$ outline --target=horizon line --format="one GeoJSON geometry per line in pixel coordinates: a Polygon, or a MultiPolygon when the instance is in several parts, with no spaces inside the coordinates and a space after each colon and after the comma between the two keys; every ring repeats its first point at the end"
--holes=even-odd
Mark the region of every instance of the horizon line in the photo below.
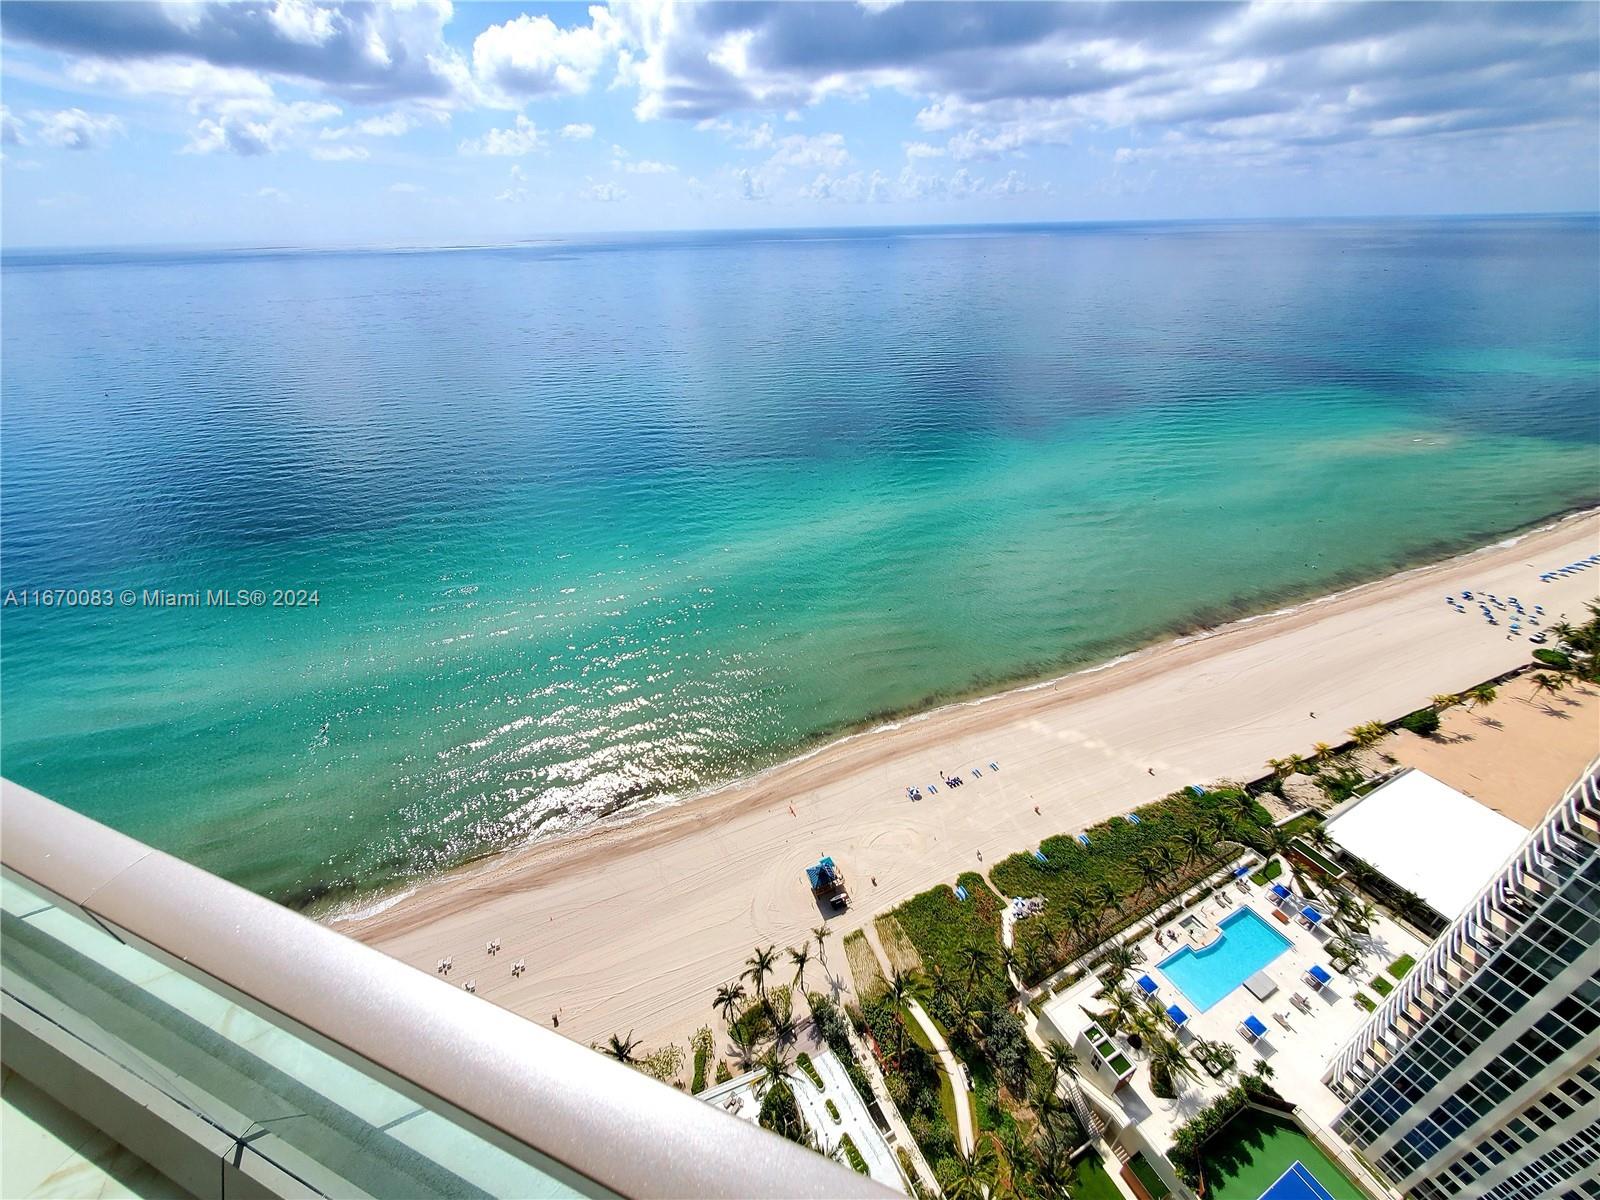
{"type": "Polygon", "coordinates": [[[171,252],[235,253],[378,253],[404,251],[457,252],[514,249],[554,243],[695,236],[832,234],[901,234],[929,231],[954,233],[1072,228],[1245,224],[1301,224],[1351,222],[1507,220],[1600,218],[1600,208],[1589,210],[1543,210],[1476,212],[1335,214],[1317,215],[1106,218],[1077,218],[1000,222],[935,222],[886,224],[705,227],[540,232],[509,240],[450,242],[389,242],[316,244],[200,242],[138,242],[83,244],[48,243],[9,245],[0,240],[0,260],[13,254],[72,253],[152,253],[171,252]]]}

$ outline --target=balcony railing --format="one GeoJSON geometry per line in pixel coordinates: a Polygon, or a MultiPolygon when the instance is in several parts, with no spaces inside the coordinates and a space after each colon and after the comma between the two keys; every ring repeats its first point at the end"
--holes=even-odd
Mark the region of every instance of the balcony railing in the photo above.
{"type": "Polygon", "coordinates": [[[5,781],[0,798],[0,962],[8,1058],[25,1042],[63,1048],[83,1070],[139,1093],[139,1113],[171,1112],[227,1151],[202,1179],[209,1195],[231,1168],[276,1194],[348,1196],[866,1196],[890,1193],[822,1156],[727,1115],[488,1002],[5,781]]]}

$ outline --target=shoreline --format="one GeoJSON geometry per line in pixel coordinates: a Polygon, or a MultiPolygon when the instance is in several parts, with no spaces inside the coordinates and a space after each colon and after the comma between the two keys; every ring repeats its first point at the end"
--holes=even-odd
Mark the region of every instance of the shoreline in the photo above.
{"type": "Polygon", "coordinates": [[[1540,585],[1537,573],[1591,555],[1600,544],[1600,514],[1589,510],[1453,558],[1355,587],[1281,615],[1256,618],[1130,656],[1116,664],[937,709],[910,720],[849,737],[691,802],[501,853],[417,885],[366,915],[338,920],[335,927],[427,972],[444,956],[455,960],[451,983],[475,980],[479,997],[548,1024],[560,1013],[560,1033],[587,1042],[630,1029],[648,1042],[679,1040],[711,1021],[710,993],[739,971],[753,944],[797,945],[826,916],[838,964],[840,937],[912,895],[1035,845],[1046,836],[1081,829],[1191,783],[1253,777],[1267,758],[1336,741],[1355,723],[1399,717],[1442,691],[1458,691],[1527,661],[1532,647],[1444,604],[1443,594],[1470,588],[1535,598],[1553,619],[1595,597],[1600,568],[1540,585]],[[851,884],[849,911],[828,917],[813,903],[800,872],[821,853],[833,854],[851,884]],[[911,803],[903,789],[970,766],[984,769],[967,787],[911,803]],[[491,937],[505,946],[498,960],[482,950],[491,937]],[[521,957],[528,971],[513,979],[505,965],[521,957]]]}
{"type": "Polygon", "coordinates": [[[1447,552],[1443,557],[1428,557],[1385,574],[1293,599],[1270,600],[1270,607],[1212,624],[1205,621],[1203,613],[1108,658],[1088,661],[1044,676],[1017,676],[990,688],[984,685],[916,707],[869,718],[842,731],[826,733],[793,754],[683,796],[658,796],[608,815],[589,825],[486,850],[424,876],[386,882],[320,897],[296,908],[304,915],[331,926],[372,919],[419,891],[462,874],[485,868],[500,859],[579,840],[606,829],[620,829],[683,807],[708,802],[729,791],[758,785],[765,777],[800,765],[857,739],[895,732],[950,711],[980,706],[1112,670],[1143,657],[1225,635],[1237,628],[1286,617],[1427,571],[1516,544],[1572,521],[1600,515],[1600,503],[1586,503],[1545,517],[1501,535],[1498,539],[1447,552]]]}

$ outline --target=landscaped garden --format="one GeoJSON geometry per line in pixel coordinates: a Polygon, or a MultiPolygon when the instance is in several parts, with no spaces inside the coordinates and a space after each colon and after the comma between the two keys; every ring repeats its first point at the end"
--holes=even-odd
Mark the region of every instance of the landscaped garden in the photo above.
{"type": "Polygon", "coordinates": [[[1015,936],[1017,960],[1022,977],[1032,985],[1207,876],[1244,845],[1265,846],[1264,828],[1271,825],[1270,814],[1240,789],[1220,788],[1207,792],[1181,791],[1136,811],[1137,824],[1119,816],[1095,826],[1082,835],[1056,835],[1041,843],[1042,861],[1031,853],[1018,853],[995,865],[990,874],[998,890],[1005,896],[1044,896],[1048,902],[1042,915],[1019,922],[1015,936]]]}

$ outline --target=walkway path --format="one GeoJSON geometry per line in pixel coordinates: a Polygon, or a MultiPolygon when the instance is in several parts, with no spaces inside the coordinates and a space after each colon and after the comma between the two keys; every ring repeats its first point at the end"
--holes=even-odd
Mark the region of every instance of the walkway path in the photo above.
{"type": "Polygon", "coordinates": [[[907,1008],[926,1034],[952,1087],[955,1103],[958,1145],[963,1153],[970,1153],[975,1140],[972,1124],[972,1106],[968,1096],[965,1073],[959,1060],[954,1054],[937,1026],[928,1016],[915,999],[907,1001],[907,1008]]]}
{"type": "MultiPolygon", "coordinates": [[[[927,1037],[952,1088],[957,1124],[955,1132],[959,1149],[969,1154],[976,1140],[972,1126],[972,1104],[968,1096],[966,1075],[961,1063],[950,1048],[942,1033],[916,1000],[912,999],[907,1002],[908,1009],[927,1037]]],[[[870,923],[862,927],[867,941],[877,958],[885,978],[893,976],[893,968],[879,940],[875,923],[870,923]]]]}

